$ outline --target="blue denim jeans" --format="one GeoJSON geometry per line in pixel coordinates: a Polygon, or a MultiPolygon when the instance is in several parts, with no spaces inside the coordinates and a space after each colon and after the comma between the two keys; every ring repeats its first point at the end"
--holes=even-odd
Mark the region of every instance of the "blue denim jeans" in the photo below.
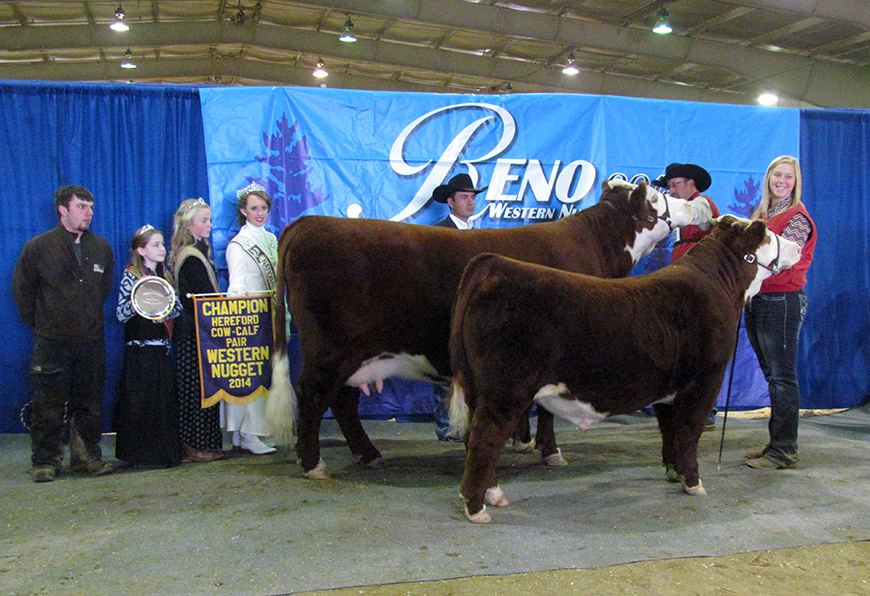
{"type": "Polygon", "coordinates": [[[790,464],[797,460],[797,443],[800,397],[796,366],[799,336],[807,304],[807,297],[803,291],[792,292],[757,294],[745,308],[745,322],[748,338],[756,354],[762,371],[768,383],[771,405],[771,415],[769,425],[770,442],[767,447],[767,456],[790,464]]]}

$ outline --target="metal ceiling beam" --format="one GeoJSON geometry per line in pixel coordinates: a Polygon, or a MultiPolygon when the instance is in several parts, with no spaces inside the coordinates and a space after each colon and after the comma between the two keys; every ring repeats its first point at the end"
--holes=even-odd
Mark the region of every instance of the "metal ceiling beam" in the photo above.
{"type": "MultiPolygon", "coordinates": [[[[456,28],[488,31],[500,35],[548,40],[574,47],[594,47],[614,52],[652,56],[678,64],[691,63],[726,69],[754,83],[730,90],[750,94],[775,83],[791,86],[777,89],[785,96],[816,106],[870,107],[870,68],[845,65],[794,55],[677,36],[661,37],[646,31],[452,0],[423,0],[416,2],[396,2],[388,0],[338,0],[326,6],[321,3],[304,3],[337,11],[407,20],[456,28]]],[[[12,27],[0,28],[0,46],[9,51],[40,51],[46,48],[69,49],[97,48],[235,44],[313,54],[402,68],[445,72],[467,76],[529,83],[565,91],[576,91],[574,82],[563,85],[557,72],[541,65],[361,38],[352,46],[338,43],[334,35],[265,24],[239,26],[228,22],[186,22],[178,23],[139,23],[121,37],[107,28],[78,25],[12,27]]],[[[655,72],[648,77],[637,79],[652,87],[638,95],[666,97],[676,94],[686,99],[708,101],[719,92],[690,88],[656,96],[659,89],[676,85],[655,80],[655,72]]],[[[579,78],[609,77],[613,80],[632,78],[586,71],[579,78]]],[[[744,0],[745,4],[774,5],[776,0],[763,1],[744,0]]],[[[813,4],[821,7],[836,4],[817,0],[813,4]]],[[[617,94],[633,95],[616,89],[617,94]]],[[[747,96],[741,103],[753,101],[747,96]]]]}
{"type": "MultiPolygon", "coordinates": [[[[120,61],[86,62],[43,62],[0,66],[0,78],[70,81],[115,81],[138,80],[145,82],[182,78],[201,79],[205,85],[208,79],[230,78],[247,80],[255,84],[298,86],[318,86],[323,81],[312,78],[310,68],[232,57],[212,57],[207,59],[198,58],[180,59],[136,59],[137,69],[125,70],[120,67],[120,61]]],[[[650,83],[646,80],[593,73],[588,78],[575,77],[579,83],[571,89],[563,88],[557,90],[529,82],[535,92],[567,92],[635,97],[649,97],[650,83]]],[[[433,86],[404,81],[360,75],[352,73],[346,75],[332,71],[324,83],[331,88],[344,88],[420,92],[433,92],[433,86]]],[[[664,99],[692,101],[687,88],[671,85],[656,90],[663,92],[656,96],[664,99]]],[[[704,100],[720,103],[743,104],[744,97],[738,94],[712,93],[704,100]]],[[[460,90],[447,86],[442,91],[456,92],[460,90]]]]}

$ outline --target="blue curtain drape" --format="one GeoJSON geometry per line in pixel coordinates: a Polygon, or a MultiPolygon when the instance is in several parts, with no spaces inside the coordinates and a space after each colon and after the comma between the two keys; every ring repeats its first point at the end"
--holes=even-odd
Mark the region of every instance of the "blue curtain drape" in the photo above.
{"type": "Polygon", "coordinates": [[[803,200],[816,224],[819,235],[813,263],[807,276],[808,312],[804,322],[799,359],[799,374],[802,392],[802,408],[838,408],[855,406],[867,400],[870,390],[870,260],[870,123],[870,112],[851,110],[801,110],[801,165],[803,180],[803,200]]]}
{"type": "MultiPolygon", "coordinates": [[[[0,309],[5,331],[0,358],[6,380],[6,390],[0,398],[0,432],[21,432],[19,414],[29,399],[28,363],[33,335],[20,318],[9,288],[20,249],[26,240],[56,225],[52,193],[63,184],[81,184],[96,195],[93,231],[107,238],[116,254],[115,284],[129,258],[129,240],[134,230],[147,222],[163,231],[169,241],[173,213],[181,199],[209,195],[200,97],[196,88],[179,86],[24,82],[0,82],[0,147],[5,157],[0,179],[5,196],[0,241],[3,256],[0,273],[7,289],[0,297],[0,309]]],[[[870,393],[870,296],[868,209],[870,142],[870,111],[802,110],[800,138],[805,201],[820,235],[806,290],[810,300],[802,336],[799,370],[804,408],[850,407],[864,402],[870,393]]],[[[114,294],[105,305],[107,317],[108,377],[104,399],[107,430],[111,428],[111,408],[116,390],[122,347],[122,327],[114,319],[114,294]]],[[[376,417],[392,408],[373,401],[363,413],[376,417]]]]}
{"type": "MultiPolygon", "coordinates": [[[[75,184],[88,188],[95,195],[95,213],[91,229],[109,241],[116,256],[115,286],[129,259],[129,242],[135,230],[147,222],[163,231],[168,245],[173,213],[182,199],[209,195],[200,102],[196,88],[178,86],[20,82],[1,81],[0,86],[0,150],[4,156],[0,176],[0,186],[4,191],[0,241],[4,258],[0,267],[0,278],[7,289],[0,298],[0,310],[5,330],[0,363],[5,374],[5,389],[0,404],[0,432],[21,432],[19,414],[29,399],[28,365],[33,335],[21,319],[10,290],[13,271],[24,242],[58,224],[53,205],[53,192],[62,185],[75,184]]],[[[123,329],[114,316],[117,294],[113,294],[105,304],[108,372],[104,402],[106,430],[111,427],[111,408],[116,390],[123,342],[123,329]]]]}

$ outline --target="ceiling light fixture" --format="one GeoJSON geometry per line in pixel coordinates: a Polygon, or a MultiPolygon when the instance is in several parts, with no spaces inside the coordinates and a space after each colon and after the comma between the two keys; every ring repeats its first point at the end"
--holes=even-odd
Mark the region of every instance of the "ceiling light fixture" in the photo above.
{"type": "Polygon", "coordinates": [[[572,76],[577,75],[580,71],[574,63],[575,58],[573,52],[569,53],[566,66],[562,69],[562,73],[568,75],[572,76]]]}
{"type": "Polygon", "coordinates": [[[322,58],[319,58],[316,65],[316,69],[312,73],[315,78],[324,78],[328,76],[328,72],[324,69],[324,63],[322,58]]]}
{"type": "Polygon", "coordinates": [[[344,33],[340,36],[339,40],[346,43],[351,43],[357,41],[356,37],[352,33],[354,25],[350,18],[349,14],[344,26],[344,33]]]}
{"type": "Polygon", "coordinates": [[[115,31],[120,32],[128,31],[129,27],[122,21],[125,19],[126,15],[120,3],[117,9],[116,8],[115,15],[116,19],[110,26],[111,29],[115,31]]]}
{"type": "Polygon", "coordinates": [[[658,19],[652,31],[658,34],[663,35],[671,33],[673,29],[670,25],[668,20],[669,16],[668,12],[665,8],[663,2],[657,14],[658,19]]]}
{"type": "Polygon", "coordinates": [[[758,96],[757,100],[760,105],[767,106],[772,106],[776,105],[779,101],[778,95],[774,92],[770,90],[765,90],[758,96]]]}
{"type": "Polygon", "coordinates": [[[121,67],[127,69],[134,69],[138,67],[133,61],[133,56],[131,50],[128,48],[125,54],[125,60],[121,63],[121,67]]]}

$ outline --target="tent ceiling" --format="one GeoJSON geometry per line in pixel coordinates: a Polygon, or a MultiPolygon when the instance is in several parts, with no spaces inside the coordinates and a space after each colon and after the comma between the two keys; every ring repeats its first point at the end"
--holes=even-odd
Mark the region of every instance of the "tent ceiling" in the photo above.
{"type": "Polygon", "coordinates": [[[870,12],[862,0],[663,0],[535,0],[344,0],[314,2],[193,0],[0,2],[0,78],[78,81],[122,81],[193,84],[327,86],[332,88],[492,94],[509,92],[586,93],[755,105],[757,94],[766,88],[779,92],[782,106],[870,108],[870,12]],[[650,31],[663,5],[675,32],[662,37],[650,31]],[[130,29],[122,34],[108,29],[120,4],[130,29]],[[350,18],[357,43],[341,43],[338,38],[350,18]],[[570,77],[561,71],[571,53],[581,73],[570,77]],[[312,72],[321,58],[330,74],[326,79],[313,79],[312,72]],[[128,48],[138,69],[120,68],[128,48]]]}

